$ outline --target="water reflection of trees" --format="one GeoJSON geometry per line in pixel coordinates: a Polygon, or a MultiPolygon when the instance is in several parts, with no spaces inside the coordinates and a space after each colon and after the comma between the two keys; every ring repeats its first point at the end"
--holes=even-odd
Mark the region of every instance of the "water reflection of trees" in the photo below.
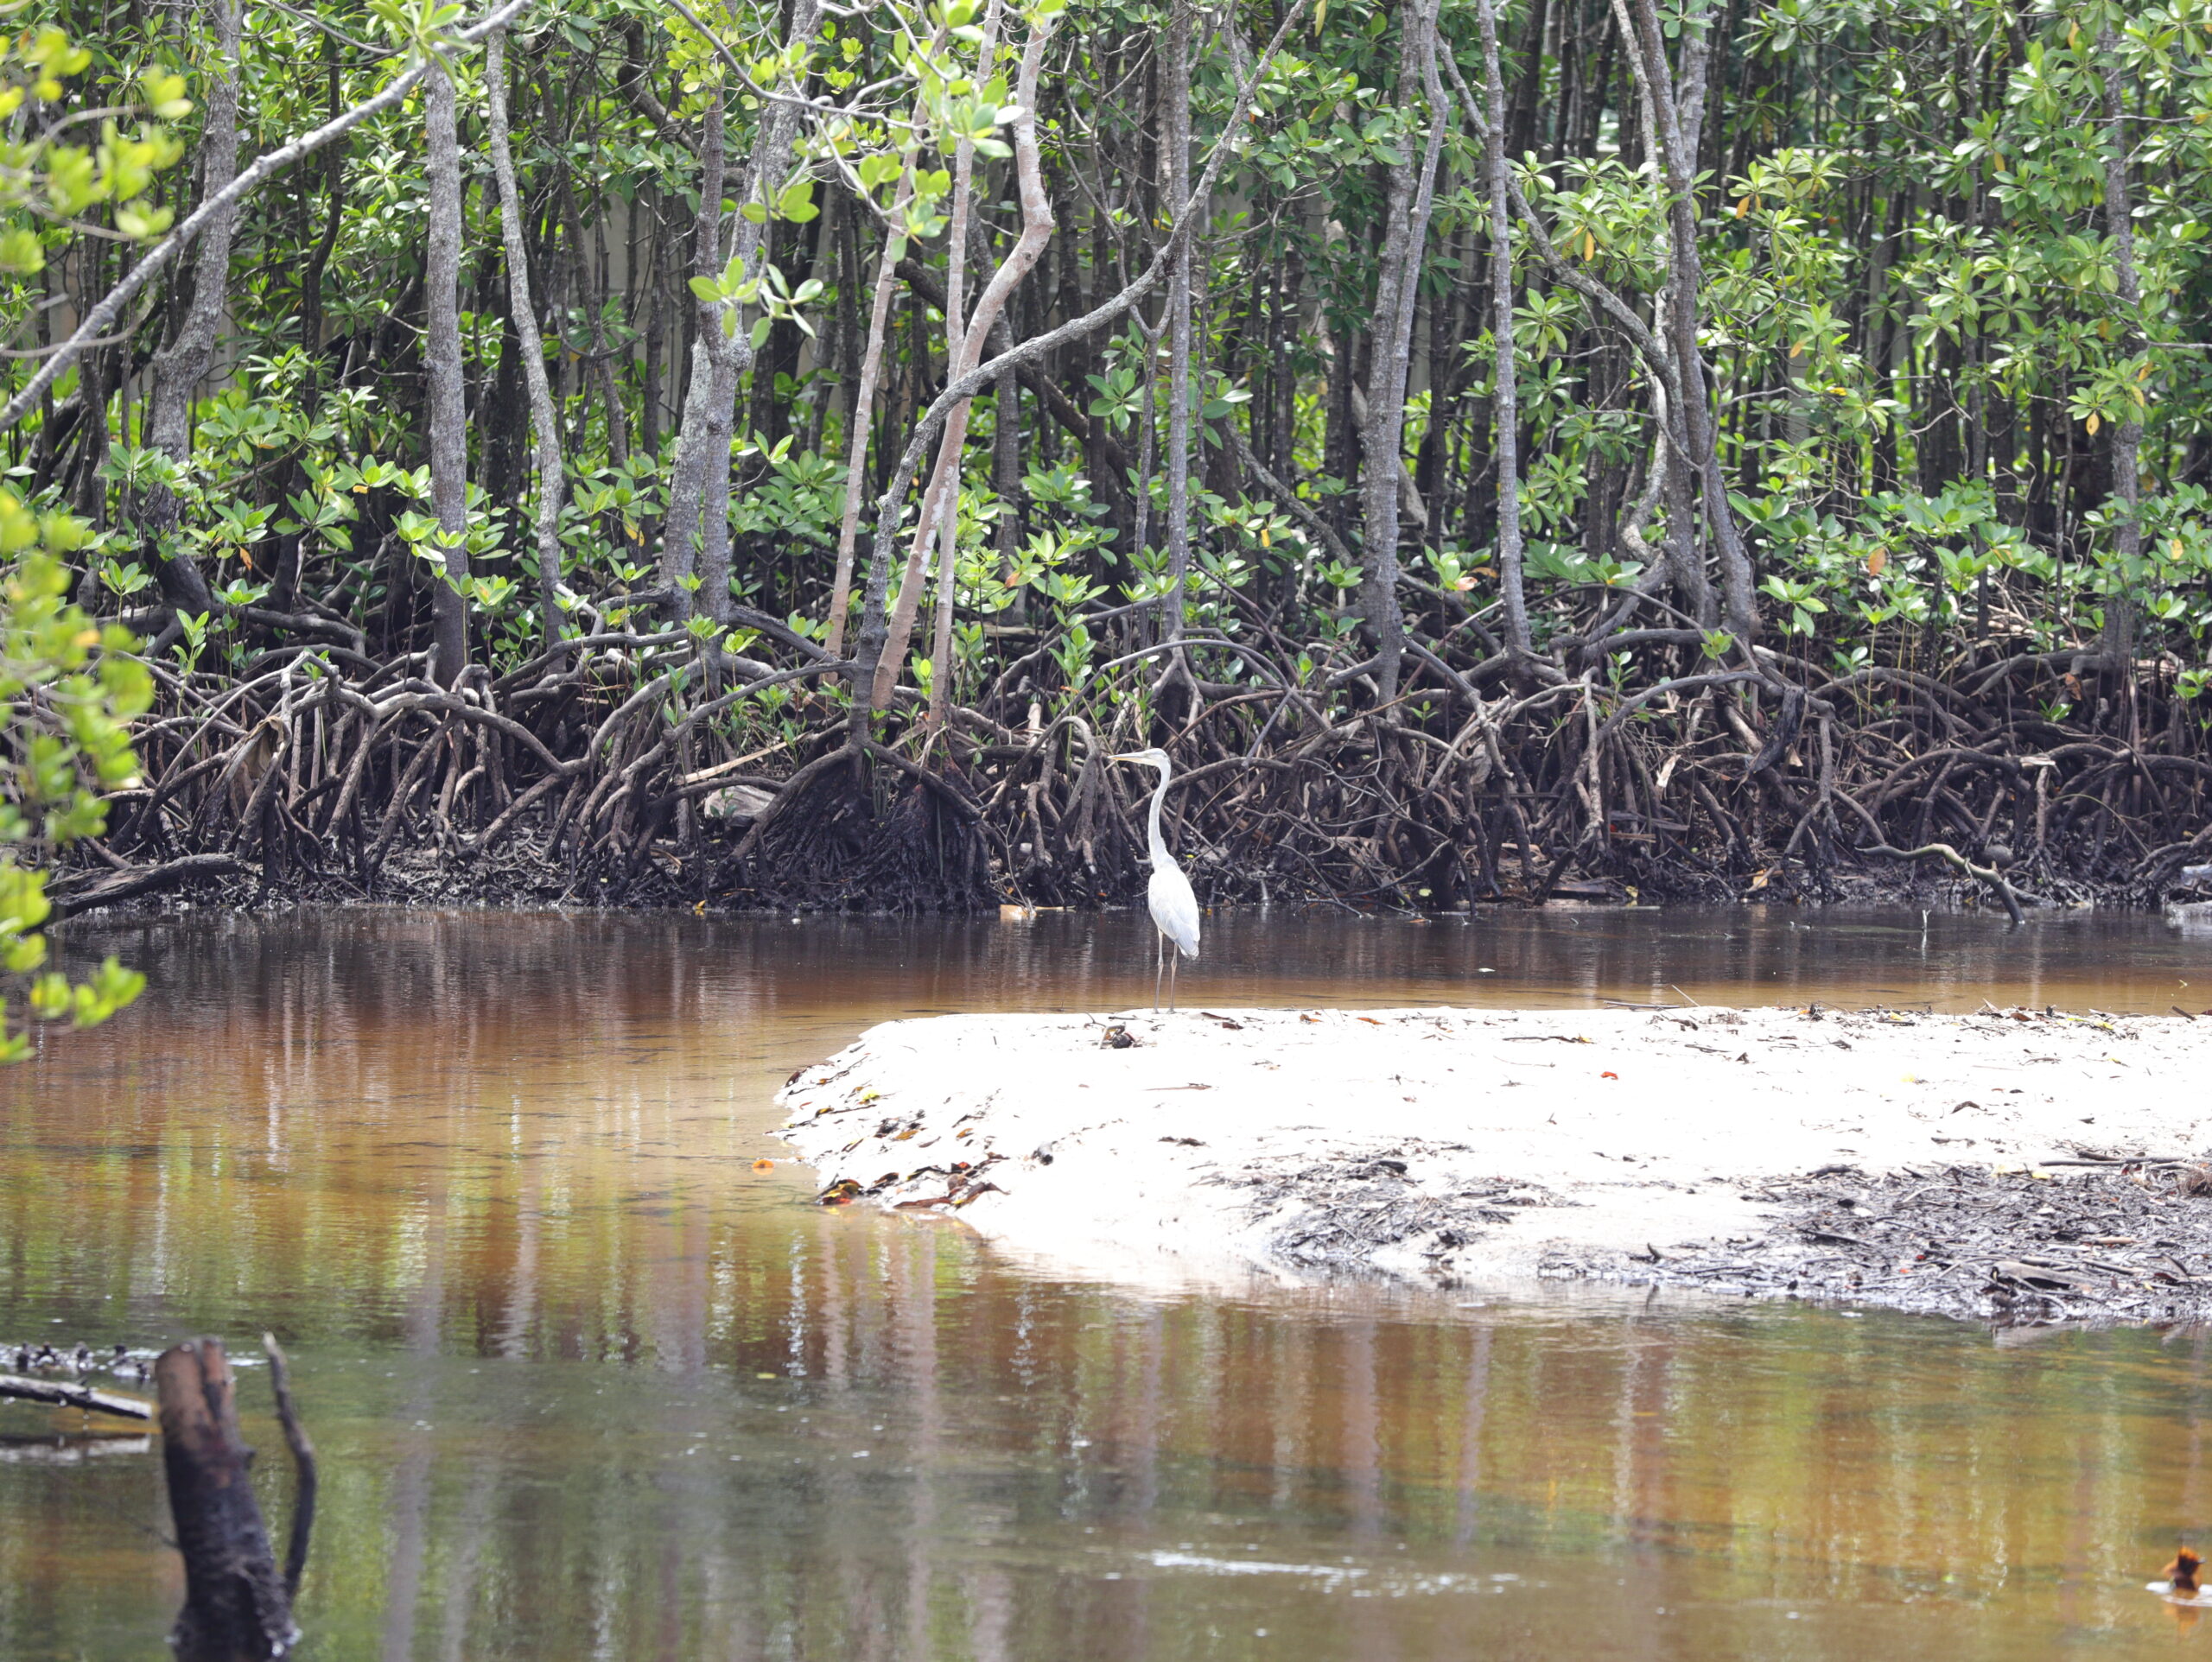
{"type": "MultiPolygon", "coordinates": [[[[2150,1541],[2202,1501],[2202,1340],[2071,1335],[2001,1351],[1974,1330],[1802,1312],[1642,1310],[1611,1300],[1520,1316],[1370,1291],[1148,1298],[1016,1274],[957,1230],[812,1208],[786,1171],[756,1177],[764,1092],[865,1014],[1001,994],[1071,1004],[1118,984],[1110,937],[1058,973],[1046,936],[1008,929],[658,929],[598,920],[364,915],[270,929],[221,925],[129,942],[155,984],[146,1008],[0,1086],[0,1315],[143,1340],[271,1322],[295,1346],[329,1475],[305,1615],[334,1654],[892,1657],[1136,1656],[1260,1653],[1376,1657],[1458,1654],[1493,1630],[1534,1654],[1745,1653],[1788,1610],[1980,1657],[2038,1622],[2127,1626],[2150,1541]]],[[[0,1465],[0,1653],[34,1654],[100,1610],[119,1623],[162,1561],[147,1540],[116,1544],[117,1510],[152,1518],[145,1475],[117,1461],[101,1472],[0,1465]]],[[[1619,986],[1658,950],[1630,936],[1514,945],[1496,931],[1479,961],[1619,986]]],[[[1336,929],[1338,973],[1373,964],[1380,993],[1465,961],[1465,939],[1391,950],[1379,925],[1336,929]]]]}

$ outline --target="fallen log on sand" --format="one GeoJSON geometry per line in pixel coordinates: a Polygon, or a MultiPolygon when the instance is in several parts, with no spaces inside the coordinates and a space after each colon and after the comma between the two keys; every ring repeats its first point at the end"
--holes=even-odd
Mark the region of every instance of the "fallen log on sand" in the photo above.
{"type": "Polygon", "coordinates": [[[2187,1104],[2212,1065],[2212,1022],[1987,1011],[1978,1015],[1685,1007],[1660,1011],[1225,1011],[1175,1015],[947,1017],[884,1024],[786,1087],[787,1137],[823,1175],[825,1204],[859,1201],[956,1218],[1020,1253],[1074,1273],[1157,1283],[1347,1270],[1466,1285],[1567,1277],[1834,1297],[1959,1314],[2069,1310],[2155,1320],[2182,1308],[2212,1315],[2212,1168],[2176,1175],[2171,1161],[2197,1158],[2208,1139],[2187,1104]],[[2032,1278],[2017,1266],[2040,1257],[2069,1266],[2082,1253],[2095,1261],[2032,1278]]]}

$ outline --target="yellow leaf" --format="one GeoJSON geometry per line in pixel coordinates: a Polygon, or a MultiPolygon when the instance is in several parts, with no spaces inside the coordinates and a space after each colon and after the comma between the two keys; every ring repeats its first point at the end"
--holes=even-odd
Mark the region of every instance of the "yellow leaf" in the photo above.
{"type": "Polygon", "coordinates": [[[1800,341],[1792,344],[1788,356],[1793,360],[1802,355],[1804,349],[1803,342],[1800,341]]]}
{"type": "Polygon", "coordinates": [[[1594,259],[1596,246],[1594,234],[1586,228],[1584,241],[1583,257],[1586,262],[1594,259]]]}
{"type": "Polygon", "coordinates": [[[1733,218],[1740,219],[1746,216],[1751,203],[1751,198],[1747,195],[1738,200],[1735,206],[1733,218]]]}
{"type": "Polygon", "coordinates": [[[2093,411],[2088,417],[2086,422],[2087,432],[2091,435],[2094,435],[2100,429],[2101,423],[2101,416],[2093,411]]]}
{"type": "Polygon", "coordinates": [[[1867,559],[1867,567],[1871,575],[1878,577],[1885,568],[1889,557],[1886,549],[1878,547],[1870,553],[1867,559]]]}
{"type": "Polygon", "coordinates": [[[2171,537],[2169,547],[2171,558],[2177,561],[2184,558],[2183,544],[2178,536],[2171,537]]]}

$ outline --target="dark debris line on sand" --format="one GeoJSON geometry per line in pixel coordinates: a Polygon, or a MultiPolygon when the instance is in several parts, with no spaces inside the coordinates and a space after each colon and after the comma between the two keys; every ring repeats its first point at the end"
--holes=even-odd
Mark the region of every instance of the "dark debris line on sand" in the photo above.
{"type": "Polygon", "coordinates": [[[1424,1258],[1437,1264],[1493,1227],[1514,1221],[1515,1208],[1575,1205],[1540,1185],[1497,1179],[1471,1183],[1446,1196],[1423,1192],[1408,1183],[1407,1157],[1466,1152],[1466,1145],[1410,1139],[1370,1154],[1319,1158],[1294,1171],[1250,1170],[1211,1177],[1208,1183],[1243,1192],[1247,1215],[1274,1222],[1267,1240],[1271,1256],[1304,1268],[1366,1269],[1378,1249],[1419,1239],[1424,1258]]]}
{"type": "Polygon", "coordinates": [[[1774,1228],[1762,1237],[1659,1249],[1653,1259],[1603,1261],[1563,1256],[1544,1266],[1548,1274],[1883,1306],[1908,1311],[2014,1323],[2148,1323],[2204,1319],[2212,1310],[2212,1166],[2114,1160],[2079,1169],[2034,1168],[2003,1172],[1961,1168],[1871,1177],[1850,1167],[1768,1183],[1748,1196],[1774,1202],[1774,1228]]]}
{"type": "MultiPolygon", "coordinates": [[[[1745,1197],[1772,1202],[1770,1230],[1749,1238],[1649,1247],[1642,1253],[1554,1251],[1541,1262],[1543,1276],[1885,1307],[1920,1313],[2024,1324],[2060,1322],[2130,1323],[2201,1320],[2212,1315],[2212,1164],[2111,1160],[2078,1169],[2033,1168],[1999,1172],[1960,1167],[1872,1177],[1852,1166],[1766,1182],[1745,1197]]],[[[1408,1183],[1402,1156],[1461,1151],[1456,1145],[1411,1144],[1369,1155],[1320,1160],[1298,1170],[1224,1172],[1209,1181],[1241,1193],[1247,1216],[1269,1223],[1269,1254],[1298,1267],[1373,1272],[1377,1250],[1413,1241],[1438,1278],[1452,1281],[1451,1255],[1499,1226],[1526,1219],[1525,1209],[1579,1205],[1538,1185],[1496,1178],[1440,1196],[1408,1183]]]]}

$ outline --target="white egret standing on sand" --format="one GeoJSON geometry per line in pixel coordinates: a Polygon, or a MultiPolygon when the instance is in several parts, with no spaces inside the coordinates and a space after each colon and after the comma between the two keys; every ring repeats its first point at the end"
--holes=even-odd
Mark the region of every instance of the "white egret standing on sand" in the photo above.
{"type": "Polygon", "coordinates": [[[1172,772],[1172,759],[1165,751],[1154,748],[1110,757],[1113,761],[1147,764],[1158,768],[1160,779],[1151,800],[1148,820],[1148,839],[1151,873],[1147,888],[1148,910],[1158,931],[1154,1010],[1158,1010],[1161,973],[1167,973],[1168,1009],[1173,1011],[1174,983],[1172,966],[1179,964],[1180,956],[1197,957],[1199,945],[1199,910],[1193,890],[1183,871],[1166,849],[1161,828],[1163,806],[1172,772]],[[1172,958],[1167,950],[1171,942],[1177,952],[1172,958]]]}

